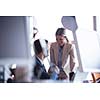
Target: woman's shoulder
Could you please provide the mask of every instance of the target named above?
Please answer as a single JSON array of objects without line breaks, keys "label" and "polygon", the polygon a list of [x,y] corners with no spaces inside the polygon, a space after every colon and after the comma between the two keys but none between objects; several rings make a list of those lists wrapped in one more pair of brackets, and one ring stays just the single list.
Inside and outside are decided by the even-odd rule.
[{"label": "woman's shoulder", "polygon": [[51,45],[51,47],[54,47],[58,45],[57,42],[52,42]]},{"label": "woman's shoulder", "polygon": [[72,47],[73,44],[69,42],[65,43],[65,46]]}]

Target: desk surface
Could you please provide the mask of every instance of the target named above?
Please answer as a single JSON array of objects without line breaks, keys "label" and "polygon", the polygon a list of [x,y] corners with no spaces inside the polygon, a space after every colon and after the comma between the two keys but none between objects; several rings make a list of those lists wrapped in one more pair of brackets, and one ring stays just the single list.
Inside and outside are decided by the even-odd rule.
[{"label": "desk surface", "polygon": [[68,80],[33,80],[33,83],[72,83]]}]

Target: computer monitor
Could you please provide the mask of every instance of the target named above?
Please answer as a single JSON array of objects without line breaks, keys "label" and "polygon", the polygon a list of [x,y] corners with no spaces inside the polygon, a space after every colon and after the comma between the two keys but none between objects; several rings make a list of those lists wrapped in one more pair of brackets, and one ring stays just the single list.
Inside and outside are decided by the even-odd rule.
[{"label": "computer monitor", "polygon": [[31,55],[31,49],[29,40],[30,30],[30,16],[0,16],[0,65],[13,64],[27,64],[32,62]]}]

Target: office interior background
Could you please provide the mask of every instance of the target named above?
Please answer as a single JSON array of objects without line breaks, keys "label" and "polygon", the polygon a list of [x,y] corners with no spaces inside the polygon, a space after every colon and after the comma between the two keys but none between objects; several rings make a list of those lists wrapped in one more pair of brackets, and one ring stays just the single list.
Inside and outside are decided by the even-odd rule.
[{"label": "office interior background", "polygon": [[[30,26],[32,30],[31,29],[31,33],[29,37],[30,37],[30,44],[32,45],[34,40],[33,37],[33,27],[36,27],[38,30],[38,32],[35,39],[41,38],[46,39],[51,43],[52,42],[56,41],[55,38],[55,33],[57,28],[62,27],[63,27],[61,20],[62,16],[31,16],[30,19]],[[86,32],[84,33],[87,34],[90,32],[95,32],[98,40],[98,43],[100,43],[100,16],[75,16],[77,22],[78,28],[75,33],[78,34]],[[66,31],[68,38],[70,41],[71,42],[74,44],[77,42],[74,40],[73,33],[71,30],[66,29]],[[84,37],[82,41],[81,39],[82,45],[82,46],[86,45],[84,44],[89,41],[94,41],[96,40],[91,40],[89,39],[93,39],[94,38],[90,36],[93,36],[89,34],[90,35],[87,35],[89,40],[88,40],[84,40]],[[75,58],[76,62],[76,67],[79,67],[79,63],[77,53],[77,49],[78,48],[74,47],[76,59]],[[8,76],[9,71],[8,69],[5,73],[5,80],[7,79],[9,75]],[[48,62],[46,58],[44,62],[44,64],[48,66]],[[32,56],[34,55],[34,51],[32,47],[31,49],[31,52]],[[95,45],[94,42],[93,42],[89,45],[93,45],[91,46]],[[91,78],[91,76],[88,76],[88,78]],[[48,71],[48,67],[46,68]],[[87,41],[85,42],[83,41]]]}]

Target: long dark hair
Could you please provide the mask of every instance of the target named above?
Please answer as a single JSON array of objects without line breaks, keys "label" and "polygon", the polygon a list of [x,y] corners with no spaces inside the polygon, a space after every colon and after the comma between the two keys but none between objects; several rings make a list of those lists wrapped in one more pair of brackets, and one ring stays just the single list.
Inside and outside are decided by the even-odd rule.
[{"label": "long dark hair", "polygon": [[58,35],[64,35],[66,36],[64,36],[67,42],[69,42],[68,38],[67,37],[65,34],[65,28],[58,28],[55,35],[57,36]]}]

